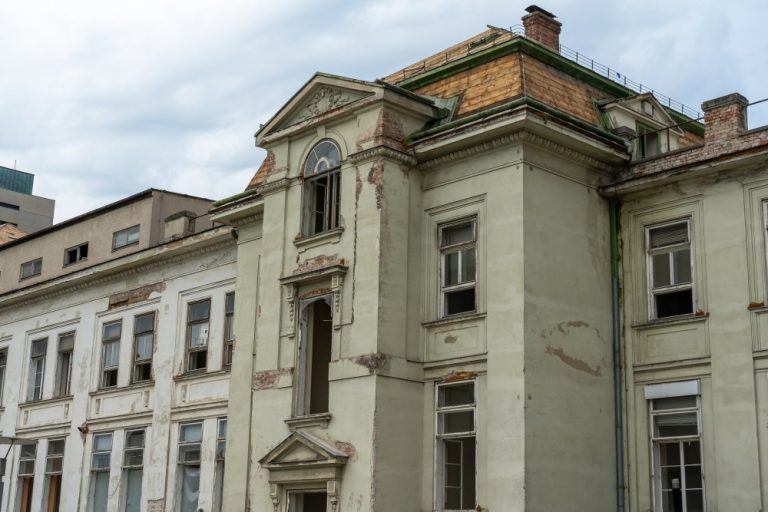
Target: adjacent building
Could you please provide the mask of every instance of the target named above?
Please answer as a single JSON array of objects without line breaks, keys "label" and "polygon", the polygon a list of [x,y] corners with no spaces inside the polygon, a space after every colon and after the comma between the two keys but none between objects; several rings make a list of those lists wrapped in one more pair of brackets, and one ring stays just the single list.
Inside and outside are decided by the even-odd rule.
[{"label": "adjacent building", "polygon": [[33,195],[34,174],[32,174],[0,166],[0,225],[9,224],[26,233],[34,232],[52,226],[55,201],[53,200]]},{"label": "adjacent building", "polygon": [[226,437],[229,370],[232,358],[235,275],[235,242],[229,227],[213,225],[207,213],[212,201],[151,189],[0,246],[0,433],[14,442],[8,451],[1,510],[26,512],[49,511],[220,511]]}]

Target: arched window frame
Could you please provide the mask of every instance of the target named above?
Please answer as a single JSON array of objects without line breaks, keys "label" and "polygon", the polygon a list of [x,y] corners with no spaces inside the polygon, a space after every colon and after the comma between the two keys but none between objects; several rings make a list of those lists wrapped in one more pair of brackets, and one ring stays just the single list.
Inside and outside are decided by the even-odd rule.
[{"label": "arched window frame", "polygon": [[304,186],[303,207],[303,227],[302,232],[304,236],[312,236],[339,228],[341,151],[336,143],[328,138],[317,143],[310,151],[305,161],[303,169]]}]

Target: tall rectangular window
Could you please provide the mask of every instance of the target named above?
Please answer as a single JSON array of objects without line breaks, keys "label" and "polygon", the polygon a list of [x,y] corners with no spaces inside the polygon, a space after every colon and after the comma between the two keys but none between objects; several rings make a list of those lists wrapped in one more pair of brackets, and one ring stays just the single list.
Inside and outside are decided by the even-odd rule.
[{"label": "tall rectangular window", "polygon": [[651,411],[654,469],[655,511],[660,512],[703,512],[705,508],[705,499],[702,458],[700,419],[700,410],[697,396],[682,396],[678,397],[664,398],[651,400]]},{"label": "tall rectangular window", "polygon": [[46,494],[45,499],[46,505],[45,512],[59,512],[60,508],[61,494],[61,483],[63,468],[63,462],[65,443],[64,439],[48,440],[45,471],[46,479]]},{"label": "tall rectangular window", "polygon": [[227,425],[227,418],[219,418],[218,422],[216,451],[215,458],[216,462],[215,473],[214,498],[214,506],[213,510],[217,512],[221,512],[223,501],[223,493],[226,447]]},{"label": "tall rectangular window", "polygon": [[140,225],[136,225],[113,233],[113,239],[112,246],[113,250],[137,243],[139,242]]},{"label": "tall rectangular window", "polygon": [[477,238],[476,219],[472,218],[439,226],[440,271],[441,295],[441,316],[447,316],[476,311],[476,254]]},{"label": "tall rectangular window", "polygon": [[60,397],[71,395],[71,389],[70,391],[75,333],[74,332],[59,335],[58,340],[58,351],[56,376],[55,396]]},{"label": "tall rectangular window", "polygon": [[232,292],[225,295],[225,318],[224,341],[224,366],[227,367],[231,366],[233,358],[233,354],[235,338],[234,331],[234,316],[235,294],[236,293]]},{"label": "tall rectangular window", "polygon": [[187,357],[187,371],[198,371],[207,369],[208,340],[209,334],[210,299],[206,299],[200,301],[189,303],[187,310],[186,347]]},{"label": "tall rectangular window", "polygon": [[197,512],[199,495],[200,478],[201,447],[203,431],[203,424],[197,421],[196,423],[180,424],[179,429],[178,458],[179,472],[179,512]]},{"label": "tall rectangular window", "polygon": [[122,321],[118,320],[104,324],[102,330],[102,371],[100,387],[105,388],[113,387],[117,386],[118,382],[119,355],[122,330]]},{"label": "tall rectangular window", "polygon": [[91,471],[90,494],[89,499],[91,512],[99,512],[106,511],[109,497],[109,477],[113,435],[110,431],[109,433],[98,433],[93,435],[93,444],[91,458]]},{"label": "tall rectangular window", "polygon": [[146,433],[144,429],[126,430],[123,463],[123,485],[125,489],[124,498],[125,498],[123,512],[139,512],[141,508],[143,469],[143,462]]},{"label": "tall rectangular window", "polygon": [[42,258],[38,258],[21,264],[20,269],[20,280],[26,279],[41,274],[42,268]]},{"label": "tall rectangular window", "polygon": [[134,323],[134,356],[132,381],[135,383],[142,382],[146,382],[151,379],[152,361],[155,333],[155,313],[152,312],[136,316]]},{"label": "tall rectangular window", "polygon": [[327,413],[329,409],[329,366],[332,354],[332,310],[325,297],[303,305],[301,315],[301,333],[299,341],[298,364],[298,381],[296,397],[296,415],[301,416],[313,414]]},{"label": "tall rectangular window", "polygon": [[4,348],[0,350],[0,406],[4,403],[3,399],[5,378],[6,372],[7,359],[8,349]]},{"label": "tall rectangular window", "polygon": [[690,220],[685,220],[648,227],[646,232],[649,294],[651,318],[661,318],[694,313],[693,284],[693,260],[690,231]]},{"label": "tall rectangular window", "polygon": [[47,347],[47,338],[35,340],[31,343],[30,365],[28,379],[28,384],[27,397],[29,401],[35,401],[43,399],[43,389],[45,366]]},{"label": "tall rectangular window", "polygon": [[34,479],[36,453],[37,443],[22,444],[20,448],[19,467],[18,474],[19,480],[18,491],[19,512],[31,512],[32,506],[32,498]]},{"label": "tall rectangular window", "polygon": [[436,395],[436,434],[437,438],[436,471],[437,509],[447,511],[474,510],[476,493],[476,398],[474,381],[464,381],[455,383],[438,385]]}]

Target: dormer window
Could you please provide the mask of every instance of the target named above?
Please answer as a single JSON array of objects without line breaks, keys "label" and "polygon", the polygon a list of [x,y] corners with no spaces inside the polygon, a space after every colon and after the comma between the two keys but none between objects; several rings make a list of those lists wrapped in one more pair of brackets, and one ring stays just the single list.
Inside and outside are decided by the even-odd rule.
[{"label": "dormer window", "polygon": [[311,150],[304,166],[303,174],[304,178],[303,224],[303,235],[308,236],[319,234],[339,227],[340,185],[340,152],[338,146],[329,140],[324,140],[319,143]]}]

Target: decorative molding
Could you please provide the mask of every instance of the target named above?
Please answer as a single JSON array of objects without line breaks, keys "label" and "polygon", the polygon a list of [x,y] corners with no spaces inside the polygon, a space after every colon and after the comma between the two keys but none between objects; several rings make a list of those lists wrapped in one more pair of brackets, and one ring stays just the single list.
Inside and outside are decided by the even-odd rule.
[{"label": "decorative molding", "polygon": [[[0,312],[9,307],[17,307],[30,305],[44,298],[48,300],[91,288],[132,275],[143,274],[161,267],[177,264],[186,260],[195,259],[201,255],[214,252],[234,245],[235,241],[230,235],[225,239],[186,251],[168,256],[161,253],[151,256],[154,260],[119,271],[117,266],[113,269],[100,270],[96,269],[88,269],[94,272],[89,275],[72,278],[72,284],[51,285],[63,287],[53,290],[39,289],[26,292],[35,295],[30,298],[22,298],[18,300],[8,299],[8,304],[0,298]],[[103,277],[93,277],[111,270],[115,272]],[[179,276],[175,276],[163,280],[167,281]],[[110,263],[116,260],[112,260],[104,263]]]},{"label": "decorative molding", "polygon": [[348,159],[351,163],[356,164],[364,160],[380,157],[397,161],[410,166],[415,166],[418,164],[418,160],[412,155],[391,148],[386,146],[378,146],[348,155]]},{"label": "decorative molding", "polygon": [[506,135],[430,159],[424,161],[418,164],[419,170],[429,170],[442,165],[490,151],[506,145],[524,141],[532,143],[568,159],[573,160],[600,171],[612,173],[617,172],[616,168],[578,151],[538,135],[521,130],[510,134]]},{"label": "decorative molding", "polygon": [[282,178],[271,182],[268,182],[258,187],[257,188],[257,193],[262,196],[282,190],[289,187],[292,181],[288,178]]},{"label": "decorative molding", "polygon": [[354,99],[348,94],[339,89],[326,86],[321,86],[308,100],[294,118],[298,122],[312,118],[331,110],[352,102]]}]

